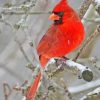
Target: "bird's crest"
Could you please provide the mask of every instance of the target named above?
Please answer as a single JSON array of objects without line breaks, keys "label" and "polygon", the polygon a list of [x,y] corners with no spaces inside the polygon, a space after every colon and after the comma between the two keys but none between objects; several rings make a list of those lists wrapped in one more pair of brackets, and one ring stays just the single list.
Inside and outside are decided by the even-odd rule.
[{"label": "bird's crest", "polygon": [[59,12],[65,10],[67,7],[67,0],[61,0],[55,7],[53,10],[55,12]]},{"label": "bird's crest", "polygon": [[67,0],[62,0],[59,2],[67,2]]}]

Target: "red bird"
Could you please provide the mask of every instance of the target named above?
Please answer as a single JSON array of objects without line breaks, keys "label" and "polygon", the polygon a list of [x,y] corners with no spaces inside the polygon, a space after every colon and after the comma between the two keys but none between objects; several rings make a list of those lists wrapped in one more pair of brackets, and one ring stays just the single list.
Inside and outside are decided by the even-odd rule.
[{"label": "red bird", "polygon": [[[39,58],[42,68],[44,68],[48,61],[49,60],[54,57],[62,57],[76,49],[82,42],[84,39],[85,34],[83,24],[82,24],[80,19],[75,11],[69,6],[67,1],[65,0],[61,0],[59,4],[57,4],[53,10],[51,16],[50,14],[50,19],[54,21],[54,22],[40,41],[37,47],[37,51],[39,56]],[[34,81],[27,94],[26,99],[27,100],[34,100],[34,97],[36,92],[38,88],[39,83],[41,78],[41,72],[36,79]]]}]

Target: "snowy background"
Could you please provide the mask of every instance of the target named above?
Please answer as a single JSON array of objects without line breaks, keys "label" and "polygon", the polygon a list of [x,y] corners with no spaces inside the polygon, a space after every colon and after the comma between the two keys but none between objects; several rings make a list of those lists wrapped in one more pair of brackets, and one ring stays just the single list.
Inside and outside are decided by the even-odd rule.
[{"label": "snowy background", "polygon": [[[15,40],[17,39],[23,47],[23,48],[31,61],[33,61],[33,50],[29,45],[30,40],[33,39],[34,40],[36,45],[37,45],[39,41],[48,28],[49,26],[52,22],[48,20],[48,18],[49,14],[34,14],[28,16],[26,22],[24,23],[26,27],[25,29],[21,28],[18,30],[13,29],[12,27],[0,21],[0,100],[6,100],[4,97],[3,87],[3,83],[6,82],[12,87],[16,84],[18,83],[20,84],[24,82],[24,80],[28,80],[30,81],[32,77],[32,73],[26,66],[28,63],[22,53],[17,42]],[[100,35],[94,39],[94,40],[88,47],[84,52],[81,57],[87,58],[92,57],[92,56],[97,58],[98,59],[96,63],[97,66],[100,67]],[[42,11],[51,11],[55,5],[60,1],[58,0],[37,0],[35,7],[32,7],[31,11]],[[87,82],[83,80],[79,80],[78,78],[74,76],[69,72],[66,76],[67,83],[69,87],[81,85],[87,83]],[[6,21],[9,23],[13,26],[17,24],[22,19],[24,15],[3,15],[5,21]],[[24,0],[0,0],[0,12],[1,10],[1,9],[6,7],[8,3],[16,6],[18,6],[22,4]],[[84,27],[85,25],[86,34],[87,36],[95,30],[97,23],[85,22]],[[94,69],[93,64],[91,64],[88,60],[84,62],[81,62],[90,67],[94,72],[94,80],[97,80],[99,77],[100,73],[98,70]],[[7,100],[21,100],[22,98],[22,94],[17,92],[13,91],[9,97],[9,99]],[[70,5],[77,11],[82,1],[83,0],[69,0]],[[89,89],[88,91],[80,92],[76,94],[74,94],[74,99],[77,100],[83,96],[85,94],[89,92]],[[77,51],[68,56],[71,58],[75,55]],[[91,17],[94,17],[94,11],[91,15]],[[100,84],[98,85],[99,87],[100,85]]]}]

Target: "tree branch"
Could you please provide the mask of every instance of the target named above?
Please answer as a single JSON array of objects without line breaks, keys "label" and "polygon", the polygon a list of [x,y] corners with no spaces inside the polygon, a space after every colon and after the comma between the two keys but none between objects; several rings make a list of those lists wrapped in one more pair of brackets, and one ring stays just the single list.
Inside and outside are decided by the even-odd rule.
[{"label": "tree branch", "polygon": [[100,24],[99,24],[96,29],[95,32],[92,33],[87,39],[83,45],[78,52],[76,57],[75,57],[74,61],[78,61],[77,60],[82,53],[86,48],[92,41],[99,33],[100,35]]},{"label": "tree branch", "polygon": [[[91,92],[90,92],[81,98],[80,100],[84,100],[89,99],[89,100],[95,96],[95,97],[100,96],[100,87],[98,87],[98,88],[94,90]],[[96,98],[95,100],[97,100]],[[98,98],[99,100],[99,97]]]},{"label": "tree branch", "polygon": [[93,1],[94,0],[83,0],[83,1],[79,9],[79,18],[80,16],[81,20],[87,11],[90,5]]}]

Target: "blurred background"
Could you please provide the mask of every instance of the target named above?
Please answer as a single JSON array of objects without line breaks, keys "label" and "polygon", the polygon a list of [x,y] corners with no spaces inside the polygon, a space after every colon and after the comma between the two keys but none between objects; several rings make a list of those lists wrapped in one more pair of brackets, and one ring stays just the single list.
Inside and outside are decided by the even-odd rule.
[{"label": "blurred background", "polygon": [[[26,66],[28,63],[23,54],[20,48],[20,44],[22,46],[26,54],[32,63],[33,61],[33,56],[34,50],[30,47],[29,43],[32,39],[33,40],[35,41],[35,45],[37,45],[39,41],[48,28],[52,22],[48,20],[48,18],[49,14],[36,14],[28,15],[24,23],[23,20],[25,16],[24,14],[22,15],[17,14],[13,15],[2,15],[0,12],[0,17],[1,16],[3,17],[0,19],[0,84],[1,89],[0,94],[0,100],[6,100],[4,94],[3,83],[6,82],[10,85],[11,89],[15,84],[19,84],[21,85],[25,80],[29,80],[30,81],[32,77],[32,71],[27,68],[26,67]],[[53,7],[61,0],[34,0],[34,2],[32,2],[36,5],[32,7],[30,11],[36,12],[40,11],[38,12],[46,11],[44,12],[52,11]],[[95,57],[99,59],[100,57],[100,51],[99,53],[100,45],[100,36],[97,36],[96,38],[88,47],[83,53],[83,54],[80,56],[84,58]],[[31,0],[0,0],[0,11],[1,13],[3,9],[3,8],[10,7],[18,7],[26,2],[27,2],[28,5]],[[83,80],[79,80],[76,76],[75,78],[71,73],[67,73],[67,75],[66,79],[68,83],[68,86],[73,86],[87,83]],[[97,25],[97,23],[85,22],[84,24],[86,32],[86,36],[87,36],[94,31]],[[78,10],[81,4],[82,0],[68,0],[70,5],[78,12]],[[13,90],[11,94],[8,99],[9,100],[22,100],[22,94],[14,91]],[[85,61],[84,64],[91,67],[94,71],[94,80],[98,79],[98,77],[100,74],[100,72],[99,72],[93,68],[92,64],[87,61]],[[89,91],[85,91],[84,93],[79,93],[74,95],[75,100],[77,100]],[[72,59],[75,55],[77,51],[77,50],[68,56]],[[20,23],[22,23],[22,27],[18,29],[13,29]],[[96,66],[100,66],[100,60],[97,60],[96,64],[98,65]],[[94,14],[94,10],[90,17],[95,17]],[[3,21],[1,20],[2,18],[3,19]]]}]

